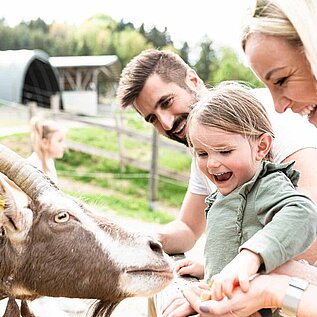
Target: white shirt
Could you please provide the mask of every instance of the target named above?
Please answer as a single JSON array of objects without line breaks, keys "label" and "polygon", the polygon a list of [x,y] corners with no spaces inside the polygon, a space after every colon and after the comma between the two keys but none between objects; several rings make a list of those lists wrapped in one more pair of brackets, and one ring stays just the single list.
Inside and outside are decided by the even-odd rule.
[{"label": "white shirt", "polygon": [[[53,159],[48,159],[47,162],[47,166],[49,170],[45,173],[56,185],[57,183],[57,172],[55,167],[55,163]],[[36,152],[33,152],[27,159],[33,166],[44,172],[43,169],[42,163],[39,157]]]},{"label": "white shirt", "polygon": [[[289,156],[299,150],[306,148],[317,148],[317,129],[303,117],[288,110],[287,112],[280,114],[275,111],[273,101],[269,90],[265,88],[261,88],[259,89],[254,89],[255,96],[261,101],[267,112],[271,122],[275,136],[273,143],[272,150],[273,158],[274,162],[280,163]],[[188,188],[188,191],[195,194],[204,195],[208,195],[216,190],[216,186],[201,172],[196,163],[195,157],[193,158],[191,166],[191,171]]]}]

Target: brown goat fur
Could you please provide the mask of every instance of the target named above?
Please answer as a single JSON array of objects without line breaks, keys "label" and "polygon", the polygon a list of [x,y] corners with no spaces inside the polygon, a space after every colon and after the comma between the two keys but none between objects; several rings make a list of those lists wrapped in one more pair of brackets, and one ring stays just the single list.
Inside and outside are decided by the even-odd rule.
[{"label": "brown goat fur", "polygon": [[26,301],[42,296],[98,299],[95,305],[92,316],[97,317],[105,317],[109,316],[118,303],[126,297],[137,296],[149,296],[165,287],[172,279],[171,265],[167,256],[162,250],[161,246],[152,238],[135,232],[130,232],[106,218],[96,214],[84,204],[75,200],[58,190],[47,191],[40,195],[25,208],[17,205],[12,194],[0,182],[0,196],[4,201],[4,207],[0,215],[0,279],[0,298],[9,297],[7,311],[3,316],[18,317],[14,303],[14,299],[22,299],[21,314],[25,317],[34,316],[28,309]]}]

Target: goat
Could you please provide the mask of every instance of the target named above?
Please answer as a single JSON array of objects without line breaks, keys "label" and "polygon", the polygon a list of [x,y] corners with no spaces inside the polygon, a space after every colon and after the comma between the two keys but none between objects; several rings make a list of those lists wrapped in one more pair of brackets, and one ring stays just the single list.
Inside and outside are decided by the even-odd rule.
[{"label": "goat", "polygon": [[97,299],[92,313],[92,317],[108,317],[120,301],[127,297],[140,296],[150,296],[160,291],[172,281],[173,277],[171,262],[168,256],[164,253],[160,244],[152,238],[143,234],[129,231],[92,211],[84,204],[72,198],[61,191],[43,174],[14,152],[0,144],[0,171],[15,183],[30,197],[31,201],[27,207],[19,206],[5,186],[0,185],[0,250],[0,299],[9,297],[8,305],[4,316],[17,317],[20,313],[14,299],[21,299],[21,315],[25,317],[35,316],[28,310],[27,301],[43,296]]}]

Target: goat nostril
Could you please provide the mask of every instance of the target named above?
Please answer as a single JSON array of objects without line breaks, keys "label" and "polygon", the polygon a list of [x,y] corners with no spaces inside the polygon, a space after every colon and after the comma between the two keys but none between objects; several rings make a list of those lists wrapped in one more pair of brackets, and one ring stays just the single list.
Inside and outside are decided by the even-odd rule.
[{"label": "goat nostril", "polygon": [[151,240],[149,240],[149,245],[152,251],[162,254],[163,252],[162,246],[159,242]]}]

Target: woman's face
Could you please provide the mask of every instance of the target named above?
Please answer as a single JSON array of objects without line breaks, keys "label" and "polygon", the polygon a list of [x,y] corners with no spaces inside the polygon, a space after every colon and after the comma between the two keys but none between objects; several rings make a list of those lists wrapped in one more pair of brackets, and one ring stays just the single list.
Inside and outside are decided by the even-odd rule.
[{"label": "woman's face", "polygon": [[285,111],[289,108],[294,112],[307,116],[309,121],[317,127],[317,113],[316,109],[317,101],[317,82],[312,73],[308,62],[302,48],[291,45],[287,40],[281,37],[265,35],[260,33],[255,33],[250,35],[246,43],[245,52],[250,66],[259,78],[269,89],[272,95],[274,102],[276,111],[281,113]]}]

